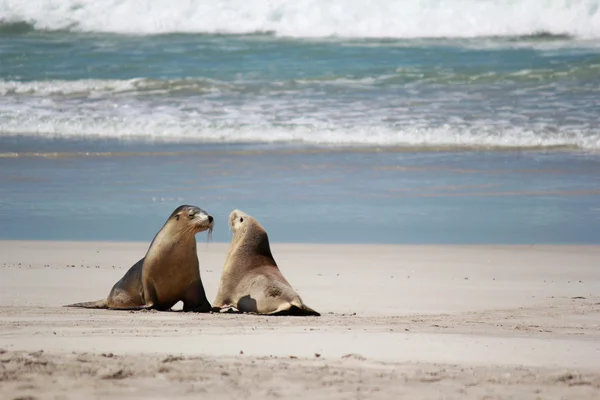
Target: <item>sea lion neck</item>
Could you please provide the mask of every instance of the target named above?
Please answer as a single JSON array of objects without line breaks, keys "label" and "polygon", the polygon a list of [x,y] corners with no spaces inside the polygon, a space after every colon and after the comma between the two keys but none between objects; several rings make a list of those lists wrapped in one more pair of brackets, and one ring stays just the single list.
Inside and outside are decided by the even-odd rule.
[{"label": "sea lion neck", "polygon": [[164,249],[167,245],[171,247],[182,246],[189,244],[195,246],[196,244],[195,236],[197,232],[195,228],[191,225],[185,226],[178,225],[178,221],[168,220],[163,226],[163,228],[157,233],[150,246],[157,245]]},{"label": "sea lion neck", "polygon": [[250,254],[259,255],[269,259],[276,265],[271,252],[269,240],[266,231],[259,226],[248,226],[245,230],[234,237],[234,241],[238,244],[238,248],[246,254]]}]

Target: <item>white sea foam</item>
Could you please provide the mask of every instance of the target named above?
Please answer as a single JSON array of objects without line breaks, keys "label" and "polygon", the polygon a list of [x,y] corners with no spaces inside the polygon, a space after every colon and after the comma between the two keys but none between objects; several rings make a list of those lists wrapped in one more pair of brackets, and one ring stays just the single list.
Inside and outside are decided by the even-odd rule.
[{"label": "white sea foam", "polygon": [[137,90],[136,83],[139,80],[102,80],[90,79],[88,80],[62,81],[56,81],[52,80],[46,81],[33,81],[29,82],[7,81],[0,81],[0,95],[25,94],[42,96],[63,95],[91,95],[95,93],[115,92],[114,93],[133,91]]},{"label": "white sea foam", "polygon": [[137,110],[132,110],[126,115],[98,118],[75,114],[59,117],[44,112],[34,116],[22,115],[18,118],[3,119],[0,123],[0,135],[7,136],[27,135],[53,139],[57,138],[141,140],[177,143],[194,142],[221,142],[225,143],[248,142],[261,142],[266,143],[289,142],[322,145],[395,146],[521,148],[532,147],[537,148],[563,146],[591,150],[600,150],[600,132],[587,132],[570,128],[554,131],[516,126],[491,129],[484,120],[466,126],[462,124],[452,125],[428,126],[421,121],[405,126],[367,125],[348,127],[320,123],[306,119],[300,123],[284,126],[261,122],[236,125],[212,123],[203,123],[201,118],[181,118],[160,111],[135,116]]},{"label": "white sea foam", "polygon": [[[534,147],[565,146],[596,150],[600,149],[600,130],[596,124],[598,103],[595,90],[590,89],[588,97],[582,91],[577,99],[570,97],[563,99],[549,86],[544,97],[521,94],[519,103],[499,103],[473,89],[466,91],[448,85],[444,91],[420,91],[419,86],[409,86],[410,95],[403,96],[394,91],[383,91],[377,96],[361,96],[362,91],[355,91],[355,85],[372,85],[378,79],[362,78],[354,80],[338,79],[324,83],[317,81],[298,82],[298,87],[263,86],[255,83],[225,82],[196,78],[167,81],[145,79],[117,80],[37,81],[28,82],[0,81],[0,135],[34,135],[50,138],[92,138],[145,139],[171,142],[192,141],[243,142],[296,142],[327,145],[440,146]],[[322,96],[323,90],[314,91],[315,85],[320,88],[337,84],[327,96]],[[348,86],[357,97],[345,96]],[[555,111],[539,115],[539,110],[548,108]],[[244,85],[259,85],[253,89]]]},{"label": "white sea foam", "polygon": [[32,81],[25,82],[0,80],[0,95],[68,96],[90,96],[112,94],[142,94],[175,93],[180,90],[192,91],[202,93],[216,91],[234,86],[226,82],[205,78],[178,79],[172,80],[158,80],[143,78],[122,80],[114,79],[110,80],[94,79],[74,80],[70,81],[62,80]]},{"label": "white sea foam", "polygon": [[5,0],[0,3],[0,19],[3,23],[26,22],[36,29],[143,34],[154,34],[176,32],[211,33],[239,33],[272,32],[279,36],[302,37],[326,37],[330,36],[375,38],[380,37],[404,38],[425,37],[461,37],[530,35],[539,33],[564,34],[582,37],[600,37],[600,0],[528,0],[516,1],[494,0],[433,0],[411,1],[377,0],[367,2],[360,0],[307,0],[285,1],[261,0],[219,0],[209,1],[179,0],[175,1],[151,0]]}]

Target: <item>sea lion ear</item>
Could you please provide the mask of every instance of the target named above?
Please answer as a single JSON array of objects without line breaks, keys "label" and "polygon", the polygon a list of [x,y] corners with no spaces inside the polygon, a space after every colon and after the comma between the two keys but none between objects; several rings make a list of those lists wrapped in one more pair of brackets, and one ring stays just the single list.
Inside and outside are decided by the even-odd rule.
[{"label": "sea lion ear", "polygon": [[175,216],[176,220],[179,220],[180,214],[178,214]]},{"label": "sea lion ear", "polygon": [[243,222],[244,221],[243,217],[240,217],[240,222]]}]

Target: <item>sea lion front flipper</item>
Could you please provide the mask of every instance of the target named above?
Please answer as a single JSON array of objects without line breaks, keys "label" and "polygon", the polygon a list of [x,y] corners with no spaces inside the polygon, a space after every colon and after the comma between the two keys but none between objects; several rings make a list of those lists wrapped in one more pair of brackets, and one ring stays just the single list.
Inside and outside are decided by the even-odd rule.
[{"label": "sea lion front flipper", "polygon": [[144,307],[151,308],[155,305],[157,300],[157,296],[156,291],[152,283],[147,279],[142,278],[142,292],[144,303]]},{"label": "sea lion front flipper", "polygon": [[182,300],[184,304],[183,311],[186,312],[209,312],[213,309],[211,305],[206,297],[205,291],[202,282],[199,280],[189,286],[189,287],[184,294],[184,298]]}]

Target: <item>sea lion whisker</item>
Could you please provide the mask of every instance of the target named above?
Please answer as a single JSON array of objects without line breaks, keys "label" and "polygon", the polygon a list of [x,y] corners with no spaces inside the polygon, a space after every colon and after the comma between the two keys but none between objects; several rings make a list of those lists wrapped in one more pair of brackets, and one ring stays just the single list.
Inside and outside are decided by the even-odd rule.
[{"label": "sea lion whisker", "polygon": [[207,230],[207,243],[211,241],[212,239],[213,228],[212,223]]},{"label": "sea lion whisker", "polygon": [[188,235],[195,236],[196,234],[200,232],[201,231],[197,228],[203,228],[200,226],[190,226],[189,230],[187,232]]},{"label": "sea lion whisker", "polygon": [[194,227],[191,227],[182,232],[182,237],[186,238],[184,239],[189,239],[190,237],[195,236],[196,232],[196,228],[195,230]]},{"label": "sea lion whisker", "polygon": [[185,226],[183,227],[178,227],[174,229],[176,234],[179,236],[180,240],[185,240],[189,239],[191,232],[195,231],[194,230],[193,227],[191,230],[189,226]]}]

